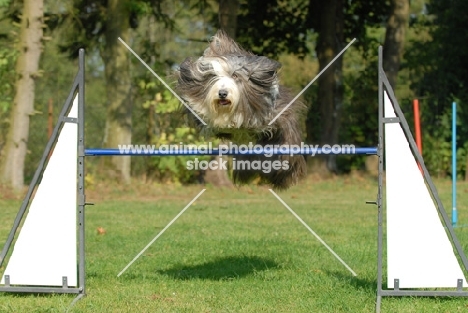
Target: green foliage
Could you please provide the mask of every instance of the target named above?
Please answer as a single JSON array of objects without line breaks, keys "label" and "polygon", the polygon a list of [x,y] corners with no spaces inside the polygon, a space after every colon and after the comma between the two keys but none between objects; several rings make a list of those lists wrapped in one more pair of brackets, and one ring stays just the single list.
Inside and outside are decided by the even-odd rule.
[{"label": "green foliage", "polygon": [[[61,20],[60,25],[63,31],[62,37],[62,41],[59,45],[62,52],[66,53],[72,58],[77,58],[79,48],[94,49],[101,49],[105,43],[103,37],[106,31],[106,23],[109,18],[116,18],[114,17],[109,17],[107,11],[107,0],[72,0],[71,7],[67,8],[71,11],[66,17]],[[166,29],[174,29],[174,20],[163,11],[162,1],[140,0],[122,0],[129,11],[129,23],[130,27],[135,29],[139,27],[140,20],[146,16],[151,15],[155,18],[157,22],[162,24]]]},{"label": "green foliage", "polygon": [[[463,175],[465,170],[466,140],[468,136],[468,112],[463,106],[468,100],[466,68],[468,58],[464,44],[468,39],[463,31],[468,10],[464,1],[432,0],[428,15],[423,0],[411,1],[411,23],[398,83],[395,92],[412,125],[410,102],[413,97],[420,97],[425,158],[430,171],[440,176],[450,174],[450,124],[447,119],[453,98],[459,103],[458,142],[458,174]],[[46,141],[47,117],[47,102],[52,98],[56,114],[68,93],[77,63],[65,59],[66,54],[74,56],[78,48],[87,47],[87,116],[86,131],[88,146],[100,147],[105,135],[106,98],[104,90],[103,65],[99,52],[104,42],[102,36],[107,18],[105,0],[74,0],[56,4],[48,3],[45,8],[51,41],[46,44],[41,66],[45,74],[37,83],[35,110],[44,113],[31,116],[31,143],[27,162],[27,176],[31,176]],[[319,6],[324,4],[317,0],[272,1],[266,2],[241,0],[239,9],[237,39],[246,48],[256,53],[279,59],[283,65],[280,79],[295,92],[301,90],[317,73],[316,42],[320,26]],[[160,1],[124,0],[131,14],[131,46],[154,70],[170,84],[174,78],[170,75],[174,68],[187,57],[199,57],[217,28],[217,1]],[[345,41],[355,37],[359,40],[344,54],[343,73],[345,88],[340,135],[340,142],[364,146],[376,146],[377,130],[376,120],[377,112],[377,48],[384,38],[384,26],[390,4],[388,0],[345,1]],[[136,58],[132,58],[133,143],[163,144],[184,142],[197,144],[206,141],[191,128],[184,128],[186,122],[181,116],[178,102]],[[0,130],[6,129],[13,98],[14,67],[16,55],[12,46],[11,30],[21,11],[21,1],[0,0],[0,117]],[[197,173],[189,173],[184,169],[187,157],[165,158],[132,158],[133,175],[145,175],[151,179],[166,181],[190,182],[195,180]],[[301,120],[308,124],[307,141],[317,142],[321,122],[316,83],[303,96],[310,110]],[[364,158],[339,157],[339,169],[345,172],[363,167]],[[4,140],[5,131],[0,133],[0,149]]]},{"label": "green foliage", "polygon": [[[174,17],[174,21],[179,27],[175,29],[166,27],[152,15],[140,15],[140,27],[135,31],[132,46],[141,57],[163,80],[174,88],[172,72],[174,67],[188,57],[198,57],[206,47],[208,41],[196,41],[190,38],[201,38],[205,35],[204,30],[203,16],[199,15],[201,9],[198,2],[183,3],[179,2],[162,4],[160,9],[163,14]],[[144,143],[157,146],[169,144],[193,144],[198,145],[206,140],[193,128],[187,127],[187,123],[182,112],[182,106],[166,87],[135,58],[132,58],[132,83],[134,87],[134,102],[132,142],[136,144]],[[137,175],[145,175],[146,179],[165,182],[169,181],[183,183],[193,182],[200,179],[200,172],[186,170],[186,162],[194,157],[172,156],[173,157],[132,158],[132,174]],[[201,8],[206,11],[212,10],[207,4]],[[209,157],[196,157],[201,161]]]},{"label": "green foliage", "polygon": [[[10,124],[9,123],[11,109],[13,105],[15,83],[16,77],[15,68],[16,60],[18,53],[13,47],[10,36],[6,36],[5,40],[0,37],[0,154],[5,143],[8,129]],[[13,27],[4,22],[2,22],[10,27],[5,27],[7,30]]]},{"label": "green foliage", "polygon": [[461,48],[468,39],[466,32],[460,30],[464,28],[465,22],[468,17],[468,2],[458,0],[450,1],[432,0],[420,14],[415,15],[410,30],[414,34],[409,41],[404,67],[409,70],[411,80],[409,84],[420,99],[421,107],[421,123],[423,128],[424,156],[430,170],[440,176],[448,175],[451,171],[451,105],[454,100],[458,103],[457,142],[458,175],[464,175],[466,164],[466,139],[468,135],[468,112],[464,108],[464,104],[468,102],[468,93],[466,87],[468,83],[468,77],[465,70],[468,66],[468,56],[467,49]]},{"label": "green foliage", "polygon": [[[156,122],[153,129],[147,129],[152,133],[149,143],[159,147],[162,145],[173,145],[180,146],[180,144],[186,145],[190,144],[199,145],[203,143],[197,132],[194,128],[182,127],[179,110],[180,110],[180,105],[178,100],[170,94],[169,90],[165,90],[161,93],[157,93],[154,101],[150,101],[148,114],[153,114]],[[163,157],[151,159],[151,166],[146,170],[150,169],[151,173],[147,172],[150,176],[155,177],[162,181],[170,180],[183,183],[195,182],[201,173],[187,170],[186,163],[194,157],[182,156],[173,156],[171,157]],[[200,160],[205,159],[209,159],[209,157],[198,157]],[[143,106],[148,103],[146,101]]]},{"label": "green foliage", "polygon": [[[303,58],[312,52],[308,43],[309,38],[308,33],[312,31],[320,33],[320,8],[325,4],[318,0],[301,0],[289,1],[279,0],[266,2],[257,0],[249,1],[240,1],[240,6],[238,18],[237,40],[244,46],[256,53],[272,57],[276,57],[282,53],[291,53],[299,57]],[[374,0],[370,1],[344,1],[344,27],[345,37],[347,41],[355,37],[359,40],[355,46],[365,46],[369,43],[365,40],[367,28],[380,25],[386,20],[390,6],[390,0]],[[215,25],[219,17],[215,16],[211,21]],[[366,46],[364,50],[370,49]]]},{"label": "green foliage", "polygon": [[[348,144],[353,144],[357,147],[368,147],[377,145],[378,131],[377,118],[378,120],[378,86],[377,81],[378,47],[380,44],[378,39],[384,32],[384,28],[368,28],[365,42],[368,44],[350,48],[345,55],[344,67],[345,99],[343,106],[340,137],[340,142]],[[341,157],[337,159],[340,171],[345,172],[352,170],[359,170],[363,169],[366,156],[351,156],[349,157]]]},{"label": "green foliage", "polygon": [[14,82],[15,74],[14,69],[17,55],[17,51],[10,48],[3,46],[2,48],[0,45],[0,116],[2,116],[8,112],[11,107],[13,99],[14,86]]},{"label": "green foliage", "polygon": [[[369,0],[367,1],[344,1],[345,9],[344,27],[345,37],[349,39],[354,38],[358,38],[357,46],[362,47],[366,50],[372,49],[373,44],[373,40],[369,41],[369,37],[368,34],[369,30],[381,27],[387,21],[391,6],[391,1],[387,0]],[[312,0],[317,5],[319,5],[320,0]]]},{"label": "green foliage", "polygon": [[0,0],[0,8],[5,7],[7,7],[9,5],[10,1],[11,0]]},{"label": "green foliage", "polygon": [[[285,52],[291,53],[304,58],[309,52],[306,42],[306,36],[308,29],[306,24],[308,1],[304,0],[290,1],[281,0],[275,1],[246,0],[240,2],[238,20],[237,39],[242,45],[258,54],[274,57]],[[217,16],[214,20],[218,20]]]},{"label": "green foliage", "polygon": [[[442,114],[438,114],[435,119],[435,123],[433,127],[429,127],[432,131],[426,133],[423,137],[423,155],[426,166],[430,172],[438,177],[445,177],[452,174],[452,112],[450,107],[445,110]],[[467,142],[461,139],[458,133],[457,140],[457,176],[463,177],[466,170]],[[460,115],[458,114],[457,127],[459,130],[462,125]],[[460,112],[456,113],[461,113],[459,108],[456,109]]]},{"label": "green foliage", "polygon": [[[183,127],[184,121],[181,114],[181,105],[178,99],[173,96],[168,90],[153,78],[149,77],[150,81],[140,77],[138,84],[138,98],[142,100],[141,109],[142,117],[146,118],[145,142],[156,147],[174,145],[178,146],[191,144],[196,145],[204,144],[204,139],[198,135],[196,129],[187,127]],[[160,157],[150,158],[146,160],[144,165],[134,166],[133,172],[137,174],[144,169],[147,180],[156,180],[162,182],[169,182],[190,183],[195,182],[200,179],[200,171],[189,171],[186,167],[187,161],[194,158],[187,156],[172,156],[170,157]],[[208,160],[210,157],[196,157],[200,160]]]}]

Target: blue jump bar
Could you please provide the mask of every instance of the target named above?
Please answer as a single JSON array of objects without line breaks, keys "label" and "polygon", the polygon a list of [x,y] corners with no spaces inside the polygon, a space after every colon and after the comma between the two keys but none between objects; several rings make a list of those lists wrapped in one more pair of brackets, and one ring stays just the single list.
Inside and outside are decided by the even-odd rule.
[{"label": "blue jump bar", "polygon": [[[353,149],[339,149],[323,148],[321,147],[316,149],[304,148],[302,150],[296,149],[251,149],[247,151],[222,151],[222,155],[285,155],[324,155],[328,154],[337,155],[377,155],[377,147],[357,147]],[[85,156],[185,156],[219,155],[220,153],[218,148],[207,149],[202,151],[198,151],[193,149],[189,149],[181,150],[175,149],[171,151],[148,150],[140,149],[129,149],[127,150],[115,149],[90,148],[85,150]]]}]

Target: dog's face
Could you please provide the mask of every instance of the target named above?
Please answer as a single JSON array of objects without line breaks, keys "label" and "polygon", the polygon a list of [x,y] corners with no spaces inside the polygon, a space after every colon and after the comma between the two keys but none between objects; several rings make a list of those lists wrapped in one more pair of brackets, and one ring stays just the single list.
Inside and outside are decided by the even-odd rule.
[{"label": "dog's face", "polygon": [[[231,117],[236,117],[235,111],[238,106],[241,99],[238,74],[232,71],[228,63],[221,58],[210,57],[199,61],[199,66],[207,69],[207,83],[206,94],[200,107],[197,109],[197,102],[193,101],[189,102],[202,114],[208,117],[208,120],[214,124],[223,127],[222,125],[227,126],[225,121],[222,120]],[[233,127],[240,127],[242,120],[238,118]]]},{"label": "dog's face", "polygon": [[239,128],[255,129],[260,131],[265,128],[273,117],[276,101],[279,95],[279,89],[277,72],[280,67],[279,63],[262,56],[256,56],[242,49],[231,39],[222,32],[218,32],[203,56],[195,60],[187,59],[181,64],[178,74],[178,89],[188,104],[210,127],[222,129]]}]

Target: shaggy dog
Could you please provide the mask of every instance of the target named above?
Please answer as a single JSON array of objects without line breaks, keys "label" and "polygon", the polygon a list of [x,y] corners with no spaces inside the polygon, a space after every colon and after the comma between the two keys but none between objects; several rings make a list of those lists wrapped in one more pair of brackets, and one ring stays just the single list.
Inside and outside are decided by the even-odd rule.
[{"label": "shaggy dog", "polygon": [[[279,84],[278,74],[281,64],[264,56],[257,56],[243,49],[223,31],[217,31],[203,55],[197,59],[187,58],[176,72],[178,92],[188,105],[207,125],[203,125],[193,114],[188,113],[204,133],[228,140],[238,145],[252,143],[272,147],[282,145],[301,145],[301,133],[297,116],[305,106],[298,100],[289,105],[293,98],[288,90]],[[306,172],[305,156],[299,155],[236,155],[235,161],[248,161],[251,165],[255,161],[262,164],[267,161],[277,165],[270,170],[246,168],[242,169],[233,166],[233,181],[238,184],[247,183],[259,176],[276,189],[285,189],[296,183]],[[270,125],[268,124],[286,107],[288,108]]]}]

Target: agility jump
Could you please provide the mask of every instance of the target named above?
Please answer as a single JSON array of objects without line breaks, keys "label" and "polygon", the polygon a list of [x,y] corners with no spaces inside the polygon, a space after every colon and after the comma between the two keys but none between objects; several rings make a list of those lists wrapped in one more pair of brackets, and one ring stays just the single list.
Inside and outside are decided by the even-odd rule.
[{"label": "agility jump", "polygon": [[[376,204],[378,227],[377,231],[378,251],[376,312],[380,311],[382,296],[468,296],[466,279],[457,258],[459,256],[464,270],[468,270],[468,261],[456,236],[422,158],[417,148],[406,121],[383,70],[382,63],[382,48],[379,52],[379,112],[378,121],[379,135],[377,147],[357,149],[355,154],[376,154],[379,159],[379,175]],[[0,292],[61,293],[77,294],[77,300],[85,295],[85,215],[86,199],[84,177],[85,157],[96,155],[117,155],[116,150],[100,149],[86,149],[84,132],[85,105],[84,100],[84,50],[79,51],[79,68],[69,95],[59,116],[58,121],[13,224],[11,231],[0,255],[0,266],[7,261],[0,283]],[[50,217],[60,218],[62,228],[49,231]],[[383,264],[385,256],[387,263],[387,289],[383,288]],[[387,216],[386,229],[387,243],[383,241],[384,212]],[[384,210],[383,200],[384,190],[384,174],[386,178],[386,205]],[[16,232],[24,218],[24,223],[15,242]],[[427,290],[427,288],[450,288],[454,290]],[[413,224],[413,215],[418,217],[419,223]],[[37,258],[38,252],[45,257]],[[418,162],[423,172],[422,176],[418,166]],[[48,155],[53,151],[48,162]],[[301,151],[298,156],[308,151]],[[384,245],[387,252],[384,256]],[[384,158],[386,166],[384,173]]]}]

